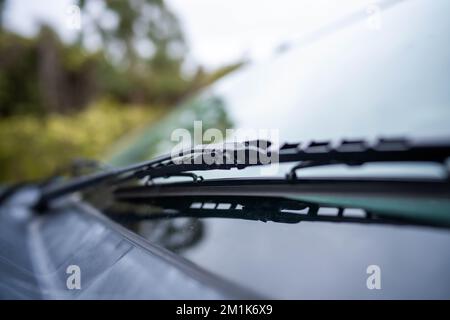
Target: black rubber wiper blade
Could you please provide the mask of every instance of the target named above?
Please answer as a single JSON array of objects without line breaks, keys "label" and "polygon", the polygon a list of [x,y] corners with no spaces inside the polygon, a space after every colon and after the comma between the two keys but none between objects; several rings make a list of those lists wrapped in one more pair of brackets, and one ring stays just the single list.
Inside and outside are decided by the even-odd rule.
[{"label": "black rubber wiper blade", "polygon": [[233,219],[266,222],[271,222],[289,224],[296,224],[303,221],[320,222],[374,224],[436,226],[445,227],[442,225],[420,221],[412,219],[396,218],[380,215],[370,211],[359,208],[341,206],[337,207],[330,207],[325,204],[287,199],[280,197],[248,197],[238,196],[234,197],[206,196],[191,196],[169,197],[160,196],[144,199],[132,199],[133,206],[140,205],[147,205],[161,209],[145,214],[115,209],[105,210],[105,214],[114,220],[126,223],[165,219],[188,218],[196,218],[200,219],[211,218]]},{"label": "black rubber wiper blade", "polygon": [[341,164],[352,166],[359,166],[367,163],[388,162],[432,162],[444,165],[446,160],[450,157],[450,139],[415,140],[407,139],[379,139],[371,142],[364,140],[346,140],[336,143],[329,141],[313,141],[308,143],[298,144],[286,144],[280,148],[279,157],[280,163],[287,162],[299,162],[291,170],[287,178],[296,179],[296,170],[307,168],[330,165]]},{"label": "black rubber wiper blade", "polygon": [[242,169],[250,165],[261,165],[259,162],[252,164],[238,161],[230,163],[212,164],[203,163],[199,164],[186,165],[182,163],[176,164],[174,162],[176,158],[181,158],[199,156],[203,156],[205,152],[212,153],[225,150],[228,154],[243,151],[247,154],[251,152],[262,153],[267,154],[267,148],[271,144],[269,141],[257,140],[233,144],[222,144],[216,147],[209,145],[202,145],[189,149],[180,151],[177,157],[172,154],[163,155],[151,160],[119,168],[114,168],[96,173],[71,179],[63,182],[51,184],[42,188],[40,197],[35,206],[38,211],[42,211],[50,201],[74,192],[76,192],[110,181],[115,184],[128,181],[134,179],[142,179],[150,174],[157,174],[153,171],[165,168],[171,163],[170,170],[161,174],[162,177],[169,173],[178,174],[186,171],[199,170],[229,169],[234,168]]},{"label": "black rubber wiper blade", "polygon": [[[271,163],[266,163],[262,159],[275,159],[280,163],[298,162],[291,172],[288,178],[295,178],[295,171],[300,168],[337,164],[358,165],[373,162],[432,162],[444,164],[450,155],[450,139],[444,140],[430,140],[380,139],[373,142],[361,140],[344,140],[338,143],[330,142],[319,142],[315,141],[302,144],[285,144],[278,150],[269,149],[270,142],[260,140],[250,141],[238,144],[223,144],[216,146],[202,146],[180,152],[178,156],[168,155],[162,156],[147,162],[121,168],[113,169],[98,173],[81,177],[59,184],[53,184],[42,189],[42,195],[37,207],[44,207],[50,200],[108,181],[116,184],[135,179],[163,177],[194,171],[241,169],[251,166],[258,166]],[[213,156],[214,162],[210,163],[199,161],[194,161],[206,155]],[[236,155],[242,151],[244,155],[243,159]]]},{"label": "black rubber wiper blade", "polygon": [[298,162],[298,165],[293,168],[288,178],[295,178],[295,173],[297,169],[327,165],[342,164],[353,166],[362,165],[366,163],[385,162],[432,162],[442,164],[450,157],[450,140],[418,140],[396,139],[380,139],[372,142],[361,140],[344,140],[337,143],[330,141],[319,142],[315,141],[306,143],[288,144],[283,145],[279,150],[264,149],[258,148],[253,158],[246,161],[227,162],[225,156],[231,151],[222,148],[208,149],[209,154],[214,153],[225,157],[216,157],[218,161],[210,164],[186,162],[179,159],[181,163],[177,163],[175,158],[155,164],[133,173],[132,178],[141,178],[148,177],[153,178],[169,176],[178,173],[192,171],[221,170],[228,170],[232,168],[242,169],[251,166],[258,166],[272,163],[264,163],[261,159],[275,159],[279,163]]},{"label": "black rubber wiper blade", "polygon": [[[139,205],[155,205],[165,209],[174,209],[178,213],[167,217],[180,217],[184,215],[191,217],[218,217],[293,223],[305,220],[316,221],[404,224],[425,225],[450,227],[450,183],[446,180],[415,180],[333,179],[301,179],[294,181],[283,179],[249,179],[238,178],[234,179],[224,179],[206,180],[200,183],[188,182],[179,182],[147,186],[121,187],[114,191],[115,202]],[[366,212],[366,216],[355,218],[340,214],[344,209],[357,208]],[[323,216],[313,208],[328,207],[339,209],[335,216]],[[307,217],[290,211],[300,210],[309,206]],[[221,210],[222,204],[230,204],[232,210]],[[153,216],[149,218],[160,218],[164,216]]]}]

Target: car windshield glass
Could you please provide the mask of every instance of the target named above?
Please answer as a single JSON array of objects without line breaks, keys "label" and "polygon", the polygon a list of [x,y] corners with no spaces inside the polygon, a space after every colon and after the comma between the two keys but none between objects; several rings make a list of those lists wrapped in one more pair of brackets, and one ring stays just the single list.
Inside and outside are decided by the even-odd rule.
[{"label": "car windshield glass", "polygon": [[[204,130],[211,128],[279,128],[279,143],[307,141],[334,141],[344,139],[372,140],[384,137],[424,138],[450,135],[449,118],[450,44],[447,40],[450,22],[447,17],[450,7],[449,2],[441,1],[432,7],[421,1],[393,1],[394,5],[383,11],[383,28],[374,32],[365,27],[364,19],[351,19],[331,32],[316,34],[305,43],[299,42],[261,62],[245,66],[190,99],[158,125],[128,139],[110,154],[109,163],[117,165],[128,164],[168,152],[174,144],[167,139],[176,128],[184,128],[194,132],[193,122],[201,119]],[[341,212],[333,202],[320,211],[323,221],[302,221],[298,223],[279,223],[272,221],[281,210],[293,214],[301,214],[303,204],[266,210],[254,219],[232,219],[219,216],[230,212],[217,212],[216,207],[221,203],[227,203],[239,209],[231,199],[197,199],[190,204],[190,210],[166,212],[168,219],[143,219],[142,214],[137,220],[120,222],[145,237],[181,254],[198,264],[270,296],[293,297],[370,297],[364,286],[358,287],[356,277],[363,283],[364,274],[356,265],[377,261],[382,265],[390,265],[393,277],[407,269],[414,283],[413,275],[422,274],[433,282],[432,261],[447,261],[445,268],[450,269],[449,243],[450,236],[447,231],[421,227],[386,224],[335,223],[331,220]],[[376,178],[389,177],[417,179],[446,179],[447,171],[434,163],[373,163],[356,167],[341,164],[297,171],[299,178],[337,177],[344,178]],[[424,214],[437,211],[434,201],[425,198],[423,203],[407,200],[395,203],[377,202],[376,206],[419,211]],[[243,170],[228,170],[226,178],[247,178],[259,176],[259,168],[251,167]],[[415,290],[439,297],[438,287],[445,291],[449,280],[435,279],[435,290],[418,284]],[[347,202],[341,209],[361,218],[360,200],[346,196]],[[399,295],[402,288],[394,286],[381,295],[388,299]],[[208,180],[223,177],[223,172],[196,172]],[[193,184],[190,177],[175,177],[170,179],[161,179],[155,183],[171,183],[178,180]],[[292,168],[291,164],[281,164],[277,176],[282,178]],[[313,199],[326,202],[337,198],[331,193],[327,199]],[[347,281],[355,277],[355,287],[349,288]],[[327,288],[319,292],[315,289],[319,282]],[[216,218],[198,218],[206,213]],[[431,245],[434,250],[420,250]],[[422,252],[419,259],[415,250]]]}]

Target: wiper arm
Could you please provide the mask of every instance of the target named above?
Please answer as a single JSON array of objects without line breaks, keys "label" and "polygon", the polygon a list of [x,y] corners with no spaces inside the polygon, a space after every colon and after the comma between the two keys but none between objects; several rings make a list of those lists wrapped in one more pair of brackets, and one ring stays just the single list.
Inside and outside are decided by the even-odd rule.
[{"label": "wiper arm", "polygon": [[[345,140],[339,143],[327,142],[313,142],[301,144],[285,144],[278,150],[269,150],[270,143],[258,140],[246,142],[242,144],[226,144],[216,147],[207,146],[184,151],[176,158],[169,155],[162,156],[150,161],[121,168],[114,169],[73,179],[65,183],[51,185],[42,189],[42,195],[36,207],[44,207],[51,200],[110,180],[116,184],[135,179],[162,177],[193,171],[241,169],[251,166],[259,166],[265,164],[261,159],[278,158],[279,163],[299,162],[288,178],[295,178],[295,169],[334,164],[359,165],[372,162],[433,162],[443,164],[450,155],[450,140],[441,141],[437,140],[419,141],[400,139],[380,139],[372,143],[362,140]],[[195,162],[196,158],[204,156],[206,152],[217,160],[210,164],[202,162]],[[248,156],[242,160],[235,155],[242,150],[246,155],[252,152],[256,158],[251,161]],[[230,158],[235,160],[230,162]],[[190,162],[185,160],[194,160]]]},{"label": "wiper arm", "polygon": [[[131,180],[144,178],[150,174],[156,176],[166,176],[170,174],[175,175],[184,173],[185,171],[222,169],[222,170],[234,168],[242,169],[250,165],[260,165],[260,162],[253,164],[237,161],[232,163],[212,164],[198,164],[186,165],[182,163],[174,164],[174,158],[172,154],[167,154],[148,161],[123,167],[106,170],[101,172],[75,178],[66,182],[53,184],[43,187],[41,191],[41,195],[35,206],[38,211],[45,209],[48,203],[53,200],[71,193],[81,191],[87,188],[101,184],[111,180],[116,184]],[[223,154],[223,150],[226,150],[227,154],[243,151],[246,155],[251,152],[262,153],[267,153],[267,148],[272,144],[268,141],[258,140],[248,141],[238,144],[237,149],[235,144],[223,144],[224,148],[219,147],[213,148],[209,145],[203,145],[195,147],[191,149],[180,151],[178,158],[194,157],[203,156],[205,152],[212,153],[217,151]],[[169,170],[159,170],[162,168],[169,168]]]},{"label": "wiper arm", "polygon": [[[233,159],[238,159],[234,162],[227,162],[227,155],[238,152],[233,149],[216,148],[208,149],[207,152],[223,155],[223,158],[217,157],[217,162],[211,164],[201,163],[187,163],[181,159],[171,159],[154,164],[133,173],[132,178],[159,177],[169,176],[177,173],[189,171],[226,170],[233,168],[242,169],[251,166],[258,166],[263,164],[260,158],[271,159],[278,159],[278,163],[300,162],[292,171],[288,178],[295,178],[295,171],[302,168],[339,164],[343,164],[353,166],[377,162],[433,162],[443,164],[450,155],[450,140],[440,141],[436,140],[426,141],[417,141],[402,139],[380,139],[372,143],[362,140],[345,140],[336,144],[330,141],[322,142],[313,141],[308,143],[285,144],[278,150],[273,150],[261,148],[256,148],[256,154],[252,163],[246,158],[247,162],[240,161],[235,153]],[[205,154],[199,153],[195,155],[200,157]]]}]

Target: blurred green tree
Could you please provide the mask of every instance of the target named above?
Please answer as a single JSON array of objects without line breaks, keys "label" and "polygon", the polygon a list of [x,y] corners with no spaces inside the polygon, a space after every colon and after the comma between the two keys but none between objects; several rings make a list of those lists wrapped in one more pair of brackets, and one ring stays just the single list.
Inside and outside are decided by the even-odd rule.
[{"label": "blurred green tree", "polygon": [[[90,1],[79,0],[79,5],[82,10],[83,24],[78,41],[85,44],[92,34],[98,35],[101,40],[101,46],[110,60],[120,71],[121,75],[117,77],[110,77],[108,82],[116,92],[119,97],[127,102],[140,103],[148,101],[166,104],[172,104],[180,99],[189,88],[189,80],[182,76],[181,67],[186,49],[184,38],[177,19],[162,0],[140,0],[126,1],[112,0],[104,1],[102,10],[94,10]],[[130,80],[127,86],[120,79],[124,77]]]},{"label": "blurred green tree", "polygon": [[[74,157],[100,158],[112,143],[125,133],[137,127],[150,127],[158,117],[187,96],[240,66],[237,64],[222,68],[210,73],[198,68],[197,73],[189,76],[182,73],[182,66],[187,48],[178,21],[163,0],[115,0],[95,1],[79,0],[78,4],[82,10],[82,26],[78,39],[72,43],[63,42],[50,26],[42,25],[36,36],[25,37],[8,30],[3,23],[9,0],[0,0],[0,137],[0,182],[42,178]],[[218,104],[210,104],[204,109],[219,110]],[[149,155],[141,144],[138,154],[144,156]],[[92,37],[97,40],[97,46],[92,47]]]},{"label": "blurred green tree", "polygon": [[186,49],[183,35],[177,19],[165,4],[164,0],[135,0],[131,1],[109,0],[103,2],[105,7],[100,13],[92,14],[89,5],[90,1],[79,0],[79,5],[83,12],[83,23],[89,25],[80,32],[80,41],[94,29],[101,36],[103,47],[114,55],[121,58],[119,62],[136,65],[144,58],[161,62],[162,56],[170,60],[179,60]]},{"label": "blurred green tree", "polygon": [[78,46],[69,46],[62,44],[58,37],[50,27],[42,26],[37,38],[29,39],[7,31],[0,33],[0,90],[0,116],[9,116],[21,114],[31,114],[42,117],[52,112],[61,113],[68,113],[76,111],[91,102],[97,91],[97,70],[102,60],[98,54],[86,54]]},{"label": "blurred green tree", "polygon": [[[51,112],[66,113],[80,110],[97,99],[107,96],[125,104],[166,105],[173,105],[193,90],[192,79],[183,75],[181,70],[186,48],[183,36],[177,20],[162,0],[144,0],[122,1],[118,0],[98,1],[79,0],[79,4],[82,11],[82,27],[77,41],[71,44],[63,43],[50,26],[42,25],[38,36],[31,38],[25,38],[7,30],[0,31],[0,54],[2,58],[0,62],[0,116],[29,113],[38,114],[42,116]],[[100,39],[96,49],[87,49],[90,37]],[[0,18],[3,12],[9,1],[0,0]]]}]

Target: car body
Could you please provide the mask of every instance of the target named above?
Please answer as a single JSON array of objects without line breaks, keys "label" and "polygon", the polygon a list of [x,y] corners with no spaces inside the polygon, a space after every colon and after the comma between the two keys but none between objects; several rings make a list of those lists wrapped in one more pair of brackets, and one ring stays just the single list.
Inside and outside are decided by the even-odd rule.
[{"label": "car body", "polygon": [[[3,297],[34,298],[247,298],[259,297],[297,299],[450,299],[450,234],[447,228],[411,225],[343,223],[312,221],[291,224],[220,218],[208,219],[187,217],[123,223],[119,225],[108,218],[105,210],[117,207],[99,188],[92,201],[71,197],[63,199],[45,215],[35,215],[26,204],[36,191],[30,188],[18,194],[2,207],[2,246],[1,283]],[[299,38],[287,49],[260,63],[247,65],[187,101],[165,119],[127,142],[126,147],[115,151],[109,159],[110,164],[118,166],[140,161],[156,154],[168,152],[175,142],[169,141],[172,131],[182,127],[192,132],[194,120],[201,120],[204,128],[278,129],[279,145],[285,142],[361,139],[368,141],[385,137],[403,137],[415,139],[434,137],[450,138],[450,45],[448,41],[450,30],[450,3],[445,0],[428,1],[422,0],[398,1],[380,1],[381,26],[375,30],[367,25],[367,13],[363,11],[341,18],[312,34]],[[427,163],[381,164],[352,167],[342,165],[302,169],[298,176],[307,179],[313,177],[424,179],[446,180],[447,171],[438,165]],[[73,264],[80,266],[87,287],[80,291],[66,291],[66,267]],[[258,168],[227,171],[225,177],[243,178],[258,175]],[[367,282],[375,265],[381,273],[381,288],[370,288]],[[418,206],[414,192],[408,192],[399,206],[404,208]],[[438,210],[426,196],[424,204],[417,211]],[[214,171],[200,173],[206,180],[225,176]],[[281,164],[274,176],[284,177],[291,167]],[[348,208],[368,205],[370,199],[362,203],[350,197]],[[235,191],[252,193],[251,186]],[[340,193],[329,187],[328,197]],[[383,193],[382,206],[390,199]],[[443,207],[442,214],[449,216],[448,207]]]}]

